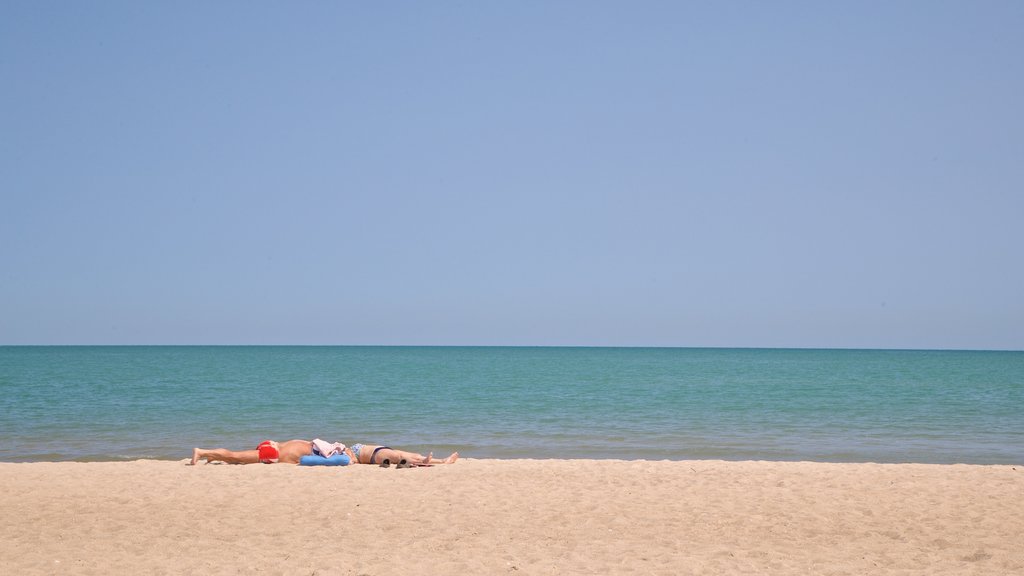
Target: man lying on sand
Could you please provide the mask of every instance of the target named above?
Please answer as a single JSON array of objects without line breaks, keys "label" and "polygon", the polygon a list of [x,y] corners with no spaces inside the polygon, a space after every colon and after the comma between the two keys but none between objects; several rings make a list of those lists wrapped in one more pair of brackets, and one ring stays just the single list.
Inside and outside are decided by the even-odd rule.
[{"label": "man lying on sand", "polygon": [[435,464],[452,464],[460,457],[457,451],[441,461],[434,461],[432,452],[425,456],[416,453],[393,449],[385,446],[354,444],[350,447],[340,443],[331,444],[319,439],[309,441],[296,439],[281,443],[268,440],[262,443],[255,450],[233,451],[222,448],[210,449],[194,448],[190,464],[195,466],[200,459],[205,459],[207,463],[215,460],[233,464],[272,463],[298,464],[303,456],[315,454],[326,457],[332,454],[346,454],[352,463],[386,465],[428,466]]}]

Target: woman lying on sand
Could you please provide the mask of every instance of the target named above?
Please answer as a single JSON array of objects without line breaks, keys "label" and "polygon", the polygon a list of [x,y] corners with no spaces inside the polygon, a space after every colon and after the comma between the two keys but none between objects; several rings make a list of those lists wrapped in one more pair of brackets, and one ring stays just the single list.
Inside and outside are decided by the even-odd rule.
[{"label": "woman lying on sand", "polygon": [[215,460],[233,464],[272,463],[281,463],[298,464],[302,457],[314,454],[314,444],[319,455],[328,456],[330,451],[347,455],[352,463],[386,465],[403,463],[410,466],[428,466],[434,464],[452,464],[459,458],[458,452],[454,452],[447,458],[441,461],[434,461],[432,452],[426,456],[411,452],[397,450],[384,446],[357,444],[348,447],[343,444],[329,444],[320,440],[309,441],[296,439],[281,443],[266,441],[253,450],[233,451],[222,448],[212,449],[194,448],[190,465],[196,465],[200,459],[205,459],[207,463]]}]

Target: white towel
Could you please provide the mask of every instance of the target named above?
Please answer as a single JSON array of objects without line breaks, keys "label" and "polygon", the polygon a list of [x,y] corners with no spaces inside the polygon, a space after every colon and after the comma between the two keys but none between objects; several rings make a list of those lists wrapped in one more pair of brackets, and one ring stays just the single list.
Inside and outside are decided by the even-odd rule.
[{"label": "white towel", "polygon": [[312,441],[314,453],[317,453],[321,456],[328,458],[335,454],[345,454],[346,444],[338,442],[332,443],[317,438]]}]

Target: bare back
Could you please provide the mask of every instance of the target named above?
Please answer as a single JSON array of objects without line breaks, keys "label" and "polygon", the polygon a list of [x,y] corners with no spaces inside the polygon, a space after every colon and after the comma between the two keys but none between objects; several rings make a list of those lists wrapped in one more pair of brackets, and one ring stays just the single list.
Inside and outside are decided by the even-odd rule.
[{"label": "bare back", "polygon": [[301,457],[312,454],[312,442],[310,441],[296,439],[278,444],[279,452],[279,463],[299,464]]}]

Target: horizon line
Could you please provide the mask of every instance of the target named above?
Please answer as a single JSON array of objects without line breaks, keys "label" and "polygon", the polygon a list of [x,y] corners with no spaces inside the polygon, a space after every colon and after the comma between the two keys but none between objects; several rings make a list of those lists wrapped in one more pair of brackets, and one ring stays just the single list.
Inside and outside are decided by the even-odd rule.
[{"label": "horizon line", "polygon": [[702,346],[696,345],[684,346],[662,345],[589,345],[567,344],[346,344],[232,343],[213,344],[209,343],[136,343],[132,344],[116,343],[83,344],[79,343],[23,344],[0,344],[0,348],[33,347],[267,347],[290,347],[327,348],[331,347],[372,348],[568,348],[601,349],[667,349],[690,350],[760,350],[887,351],[930,352],[1022,352],[1024,349],[1000,348],[925,348],[903,347],[865,347],[781,346]]}]

